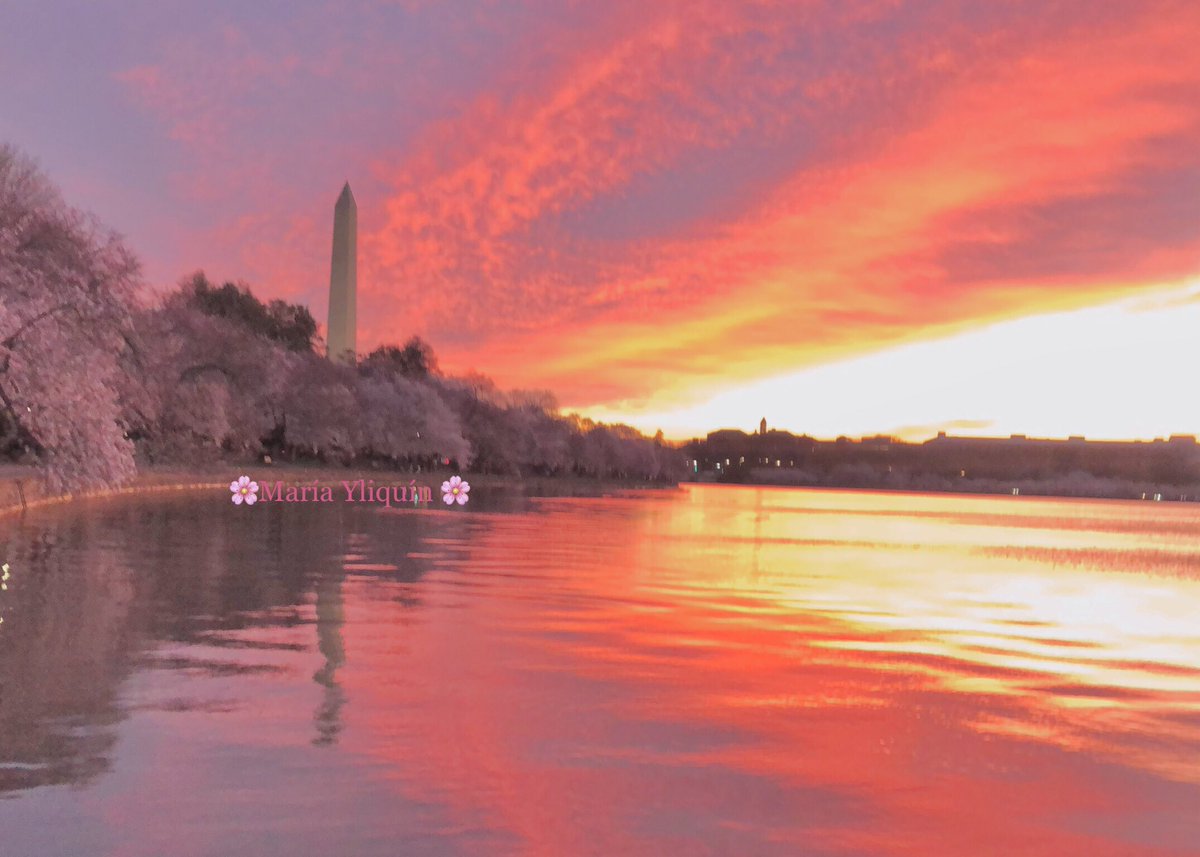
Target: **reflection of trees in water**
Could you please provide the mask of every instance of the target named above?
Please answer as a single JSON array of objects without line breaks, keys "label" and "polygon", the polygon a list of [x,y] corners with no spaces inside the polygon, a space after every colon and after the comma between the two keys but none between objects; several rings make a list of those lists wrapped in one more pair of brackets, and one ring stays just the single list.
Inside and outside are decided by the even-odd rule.
[{"label": "reflection of trees in water", "polygon": [[116,738],[110,727],[121,718],[115,703],[115,689],[126,673],[131,640],[128,619],[134,599],[133,575],[119,548],[104,538],[96,523],[80,519],[60,528],[15,526],[0,550],[11,567],[10,587],[4,594],[5,623],[0,631],[0,793],[46,784],[86,782],[108,769],[108,756]]},{"label": "reflection of trees in water", "polygon": [[[13,567],[8,589],[0,599],[5,622],[0,628],[0,793],[49,784],[84,784],[108,769],[117,724],[125,717],[118,690],[123,679],[141,667],[196,670],[206,675],[241,674],[252,680],[266,668],[216,655],[154,657],[159,641],[231,651],[295,650],[296,643],[260,632],[309,622],[305,608],[315,590],[315,642],[323,662],[312,678],[322,691],[315,714],[317,745],[337,742],[346,696],[336,677],[347,658],[343,639],[345,578],[344,553],[358,553],[372,562],[394,564],[399,570],[380,577],[416,581],[428,568],[428,560],[407,556],[420,552],[429,517],[352,512],[344,507],[265,507],[235,510],[186,495],[158,501],[130,498],[46,509],[8,520],[0,544],[0,559]],[[419,599],[409,598],[406,606],[419,607]],[[164,706],[179,709],[178,699]]]}]

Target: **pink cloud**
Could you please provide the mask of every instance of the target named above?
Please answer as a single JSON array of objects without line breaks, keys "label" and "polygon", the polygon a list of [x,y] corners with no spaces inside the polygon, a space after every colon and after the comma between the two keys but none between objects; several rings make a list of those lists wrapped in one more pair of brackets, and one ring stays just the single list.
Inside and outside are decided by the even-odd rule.
[{"label": "pink cloud", "polygon": [[[134,66],[120,78],[192,158],[177,174],[174,193],[210,211],[210,227],[189,233],[190,269],[211,258],[272,294],[307,300],[323,315],[329,211],[342,179],[351,177],[360,203],[362,340],[371,345],[419,333],[431,339],[450,369],[479,368],[509,385],[555,387],[569,406],[658,396],[683,399],[709,387],[1011,315],[1087,302],[1193,271],[1200,235],[1187,225],[1200,118],[1194,99],[1200,68],[1186,36],[1197,12],[1180,3],[1037,6],[930,6],[698,2],[651,6],[627,3],[557,14],[533,2],[508,10],[524,30],[484,7],[459,20],[454,38],[509,37],[492,55],[491,76],[440,84],[376,34],[356,41],[339,24],[318,51],[297,38],[256,39],[230,29],[211,53],[189,42],[154,63]],[[321,90],[321,118],[309,130],[299,117],[305,89]],[[424,118],[404,124],[410,91]]]}]

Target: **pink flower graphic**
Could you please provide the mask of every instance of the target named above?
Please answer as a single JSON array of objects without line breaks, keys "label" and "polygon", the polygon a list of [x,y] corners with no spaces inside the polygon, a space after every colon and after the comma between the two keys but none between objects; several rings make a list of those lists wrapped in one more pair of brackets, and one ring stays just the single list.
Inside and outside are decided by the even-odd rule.
[{"label": "pink flower graphic", "polygon": [[470,484],[464,481],[457,475],[452,477],[447,481],[443,482],[441,487],[444,502],[448,505],[452,505],[456,502],[460,505],[464,505],[469,501]]},{"label": "pink flower graphic", "polygon": [[239,479],[229,484],[232,495],[232,502],[237,505],[245,504],[252,505],[257,502],[257,493],[259,489],[258,483],[250,480],[248,476],[242,475]]}]

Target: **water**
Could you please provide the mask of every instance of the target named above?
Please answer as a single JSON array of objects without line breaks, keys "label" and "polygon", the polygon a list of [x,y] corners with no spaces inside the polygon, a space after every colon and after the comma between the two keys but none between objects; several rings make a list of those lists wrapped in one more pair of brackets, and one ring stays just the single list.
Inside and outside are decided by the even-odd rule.
[{"label": "water", "polygon": [[88,501],[0,519],[0,559],[12,567],[0,611],[0,855],[42,855],[777,854],[796,855],[1200,855],[1200,508],[1184,504],[1095,502],[694,486],[632,497],[474,500],[467,509],[389,512],[344,505],[235,507],[210,492]]}]

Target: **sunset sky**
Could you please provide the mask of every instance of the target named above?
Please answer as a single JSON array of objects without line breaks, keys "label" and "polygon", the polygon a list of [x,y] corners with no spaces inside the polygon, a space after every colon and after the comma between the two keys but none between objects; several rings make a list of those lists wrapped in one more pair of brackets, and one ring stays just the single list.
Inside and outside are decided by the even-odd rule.
[{"label": "sunset sky", "polygon": [[359,349],[422,335],[449,372],[484,371],[505,387],[551,388],[565,408],[681,438],[721,427],[772,425],[817,435],[972,433],[1140,437],[1200,431],[1200,123],[1200,5],[1193,0],[838,2],[495,2],[179,2],[172,0],[73,2],[18,0],[0,6],[0,137],[35,157],[71,200],[123,233],[144,261],[146,282],[161,291],[192,270],[248,282],[259,295],[303,302],[325,320],[333,201],[348,179],[359,202]]}]

